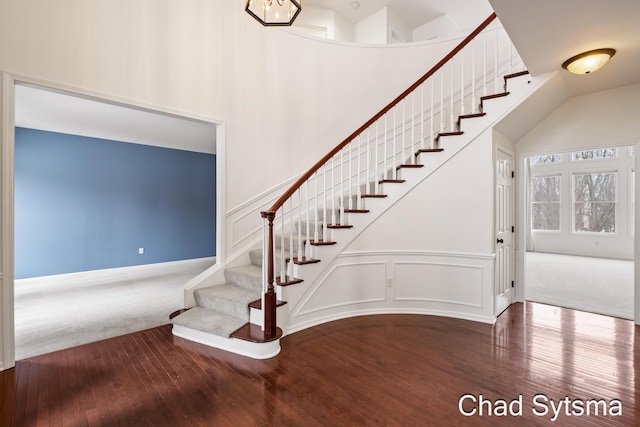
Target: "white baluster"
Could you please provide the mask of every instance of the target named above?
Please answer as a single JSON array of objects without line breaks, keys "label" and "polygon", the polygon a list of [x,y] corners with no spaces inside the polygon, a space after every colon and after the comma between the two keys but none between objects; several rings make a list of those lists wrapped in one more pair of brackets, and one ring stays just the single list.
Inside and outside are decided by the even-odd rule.
[{"label": "white baluster", "polygon": [[348,204],[348,210],[353,210],[353,173],[352,169],[353,159],[353,147],[354,141],[349,142],[349,156],[348,154],[349,162],[349,181]]},{"label": "white baluster", "polygon": [[370,127],[367,131],[367,167],[365,187],[365,193],[368,194],[372,194],[371,187],[371,146]]},{"label": "white baluster", "polygon": [[309,210],[310,212],[309,189],[309,181],[307,180],[304,185],[306,192],[306,228],[305,251],[305,258],[311,258],[311,247],[310,242],[311,244],[310,233],[310,216]]},{"label": "white baluster", "polygon": [[318,176],[317,171],[314,175],[315,190],[314,201],[314,242],[318,243],[319,239],[319,223],[318,225],[319,220],[318,215],[319,217],[318,194]]},{"label": "white baluster", "polygon": [[[268,265],[268,250],[267,252],[268,244],[268,233],[267,231],[268,227],[267,218],[263,218],[263,233],[262,256],[262,282],[261,303],[262,303],[261,307],[265,307],[265,295],[267,291],[268,285],[267,271]],[[264,321],[262,325],[262,329],[264,332]]]},{"label": "white baluster", "polygon": [[415,90],[411,96],[412,103],[411,116],[411,144],[409,156],[413,156],[414,164],[417,164],[417,157],[415,154],[417,150],[415,138]]},{"label": "white baluster", "polygon": [[283,204],[281,215],[281,243],[280,241],[281,246],[280,250],[281,260],[280,266],[281,268],[280,273],[281,283],[284,283],[286,280],[286,267],[285,262],[286,264],[285,255],[285,221],[284,206]]},{"label": "white baluster", "polygon": [[[397,152],[396,145],[397,125],[396,116],[396,109],[394,106],[393,113],[393,126],[392,133],[393,131],[392,148],[392,159],[391,163],[392,171],[391,175],[392,179],[397,179],[397,171],[396,166],[397,166],[396,162],[397,156],[396,157]],[[385,177],[386,179],[387,173],[385,168]]]},{"label": "white baluster", "polygon": [[508,49],[508,74],[512,74],[512,60],[513,62],[512,54],[512,50],[513,46],[508,36],[509,35],[505,35],[507,42],[506,42]]},{"label": "white baluster", "polygon": [[376,120],[375,137],[375,152],[374,150],[375,160],[374,171],[375,175],[374,180],[373,186],[374,184],[374,193],[372,194],[378,194],[379,186],[379,179],[378,177],[380,176],[378,172],[379,163],[378,154],[379,150],[378,137],[379,133],[378,128],[379,119],[377,122]]},{"label": "white baluster", "polygon": [[263,234],[262,257],[262,277],[263,295],[267,291],[267,287],[268,279],[267,275],[268,267],[268,221],[265,217],[263,220]]},{"label": "white baluster", "polygon": [[322,240],[327,242],[328,238],[327,218],[326,193],[326,181],[327,165],[326,162],[323,166],[323,212],[322,235]]},{"label": "white baluster", "polygon": [[[421,144],[422,148],[426,148],[426,141],[424,131],[424,86],[421,86],[421,132],[420,130],[421,136],[420,134]],[[433,76],[431,76],[432,84],[432,90],[433,88]],[[433,116],[432,119],[433,121]]]},{"label": "white baluster", "polygon": [[302,223],[301,225],[302,217],[302,188],[298,188],[298,199],[299,203],[298,210],[298,224],[297,228],[298,234],[298,247],[297,256],[298,260],[303,260],[303,251],[302,228]]},{"label": "white baluster", "polygon": [[460,66],[461,74],[461,80],[460,101],[460,114],[461,116],[465,114],[465,101],[464,80],[464,70],[465,72],[464,63],[464,51],[463,49],[460,53],[460,58],[461,62]]},{"label": "white baluster", "polygon": [[337,225],[336,218],[335,199],[336,199],[335,194],[335,164],[334,160],[336,159],[334,155],[331,159],[331,225]]},{"label": "white baluster", "polygon": [[346,225],[347,223],[344,210],[344,200],[345,196],[344,185],[345,180],[344,179],[344,147],[340,152],[341,157],[340,162],[340,179],[341,183],[340,192],[340,199],[339,210],[340,208],[339,217],[339,224]]},{"label": "white baluster", "polygon": [[293,266],[294,266],[293,262],[294,254],[293,235],[294,227],[294,214],[293,197],[289,198],[290,207],[290,211],[289,240],[289,260],[287,268],[287,272],[289,277],[294,277]]},{"label": "white baluster", "polygon": [[[433,75],[431,79],[431,84],[430,107],[430,148],[436,148],[435,142],[434,121],[434,111],[435,107],[434,98],[435,85],[434,81],[435,77]],[[424,109],[424,101],[423,103],[423,111]]]},{"label": "white baluster", "polygon": [[[361,135],[358,135],[357,161],[357,165],[358,177],[356,184],[357,184],[356,193],[356,202],[355,209],[357,210],[361,209],[361,197],[362,195],[361,190],[361,186],[363,181],[360,179],[361,163]],[[366,186],[366,178],[364,181]]]},{"label": "white baluster", "polygon": [[450,81],[450,122],[449,126],[451,131],[455,131],[454,108],[454,61],[453,57],[450,61],[451,76]]},{"label": "white baluster", "polygon": [[406,111],[407,97],[402,102],[402,150],[400,150],[402,157],[400,160],[402,165],[407,161],[411,164],[411,159],[407,155],[407,151],[406,153],[407,146],[405,145],[406,141],[406,123],[405,119],[406,115]]},{"label": "white baluster", "polygon": [[488,82],[487,81],[487,59],[488,51],[487,47],[488,41],[488,31],[484,30],[484,40],[483,63],[483,96],[487,96],[487,90],[488,92],[487,86]]},{"label": "white baluster", "polygon": [[476,42],[475,38],[472,42],[472,54],[471,77],[471,114],[474,114],[477,110],[476,96],[475,89],[476,78],[475,69],[475,58],[476,52],[475,48]]},{"label": "white baluster", "polygon": [[[388,155],[387,150],[387,113],[385,113],[384,118],[384,126],[383,147],[383,170],[382,179],[386,179],[387,177],[387,159]],[[380,178],[380,174],[376,179],[377,182]]]},{"label": "white baluster", "polygon": [[444,72],[441,68],[440,73],[441,78],[440,83],[440,133],[444,133],[444,78]]},{"label": "white baluster", "polygon": [[500,83],[498,77],[499,73],[498,72],[498,31],[496,28],[495,32],[494,63],[494,83],[495,93],[499,93],[503,91],[500,90]]}]

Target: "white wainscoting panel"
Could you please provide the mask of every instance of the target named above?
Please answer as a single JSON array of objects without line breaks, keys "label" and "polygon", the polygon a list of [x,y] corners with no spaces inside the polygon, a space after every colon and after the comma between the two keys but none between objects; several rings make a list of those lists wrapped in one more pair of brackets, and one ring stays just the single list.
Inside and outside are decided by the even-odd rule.
[{"label": "white wainscoting panel", "polygon": [[394,263],[395,290],[393,298],[397,301],[426,301],[453,304],[482,308],[483,304],[483,267],[476,265],[467,265],[447,263],[404,261]]},{"label": "white wainscoting panel", "polygon": [[454,252],[406,251],[343,252],[317,276],[317,281],[300,283],[299,294],[288,294],[287,299],[290,310],[286,333],[291,333],[326,322],[354,316],[398,313],[445,316],[489,323],[494,323],[493,301],[494,254],[478,254]]},{"label": "white wainscoting panel", "polygon": [[353,262],[332,266],[327,274],[321,277],[299,306],[294,315],[304,315],[345,306],[376,302],[384,302],[386,298],[385,282],[386,264],[382,262]]},{"label": "white wainscoting panel", "polygon": [[244,203],[226,212],[225,217],[225,222],[228,233],[228,239],[226,246],[228,256],[232,256],[239,252],[246,251],[257,244],[262,237],[262,229],[263,221],[260,215],[260,211],[268,209],[281,195],[299,176],[294,177],[274,187],[267,190]]}]

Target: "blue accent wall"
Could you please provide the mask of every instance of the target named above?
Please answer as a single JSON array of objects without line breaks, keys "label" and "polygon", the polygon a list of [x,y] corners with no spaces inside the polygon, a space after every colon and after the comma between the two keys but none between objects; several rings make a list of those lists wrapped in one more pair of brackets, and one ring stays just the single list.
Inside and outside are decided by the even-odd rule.
[{"label": "blue accent wall", "polygon": [[[21,128],[16,128],[15,179],[15,275],[17,279],[67,273],[215,256],[216,225],[216,161],[214,155]],[[138,255],[138,248],[144,248],[144,254]]]}]

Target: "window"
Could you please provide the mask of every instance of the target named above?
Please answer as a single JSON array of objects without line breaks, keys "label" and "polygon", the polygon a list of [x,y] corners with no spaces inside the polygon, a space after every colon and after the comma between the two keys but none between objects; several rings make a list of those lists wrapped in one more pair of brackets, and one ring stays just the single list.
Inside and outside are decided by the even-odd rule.
[{"label": "window", "polygon": [[606,148],[604,149],[599,149],[574,152],[572,152],[572,160],[576,161],[585,160],[601,159],[618,158],[618,148]]},{"label": "window", "polygon": [[616,203],[617,195],[616,190],[617,172],[607,172],[605,173],[596,173],[574,174],[573,179],[574,207],[574,231],[581,232],[616,233]]},{"label": "window", "polygon": [[531,214],[533,230],[549,230],[560,231],[561,187],[561,175],[555,175],[553,176],[537,176],[532,178],[532,186],[531,191],[532,199],[532,210]]},{"label": "window", "polygon": [[634,169],[630,171],[629,194],[629,233],[632,237],[635,233],[635,171]]},{"label": "window", "polygon": [[557,163],[561,161],[563,157],[559,154],[550,154],[548,155],[540,155],[531,157],[531,161],[533,165],[544,164],[553,163]]}]

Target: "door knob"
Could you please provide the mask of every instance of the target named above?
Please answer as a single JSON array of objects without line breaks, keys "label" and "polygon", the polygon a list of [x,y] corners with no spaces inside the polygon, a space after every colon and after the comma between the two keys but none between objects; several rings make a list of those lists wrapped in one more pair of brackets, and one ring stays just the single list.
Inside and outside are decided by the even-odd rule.
[{"label": "door knob", "polygon": [[504,243],[503,239],[497,239],[497,243]]}]

